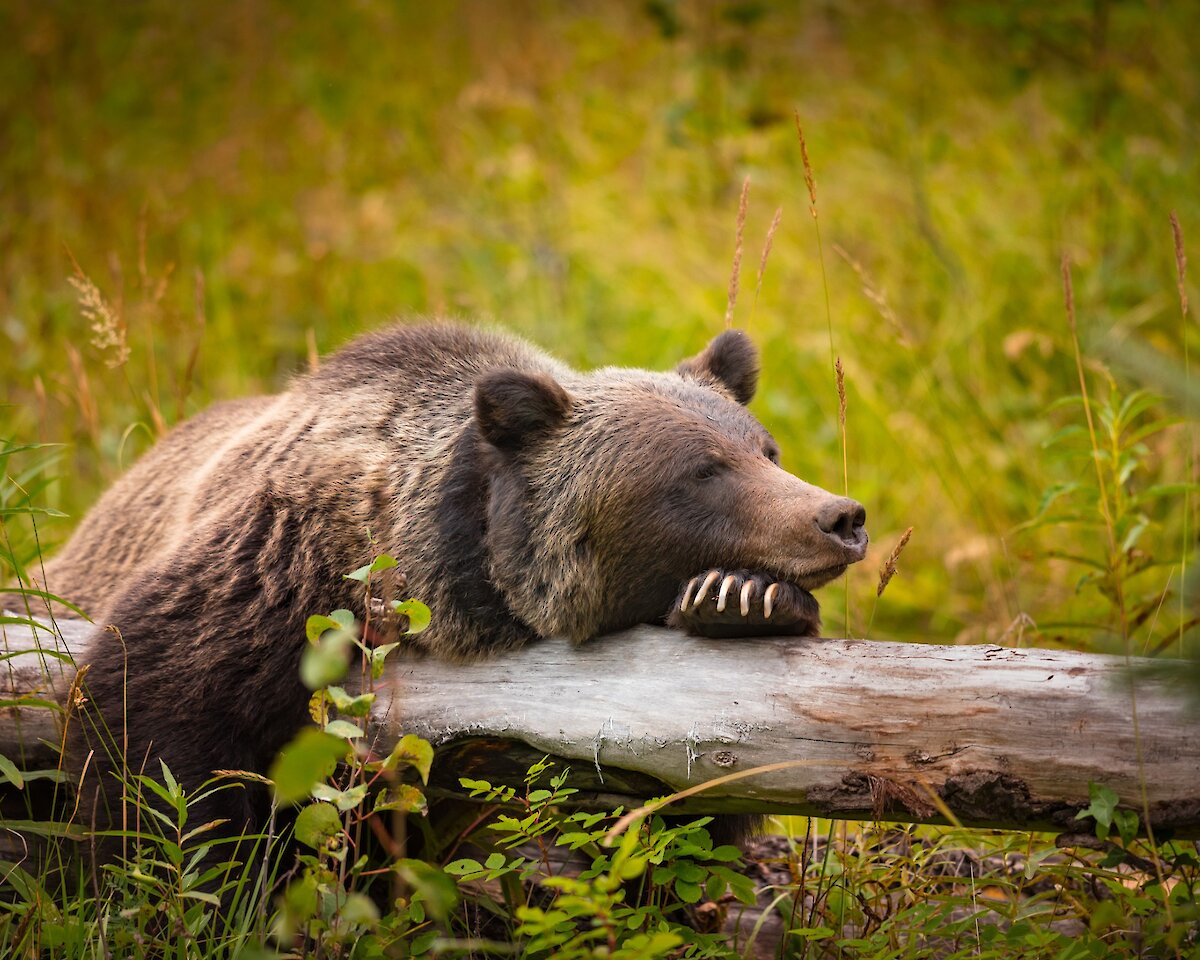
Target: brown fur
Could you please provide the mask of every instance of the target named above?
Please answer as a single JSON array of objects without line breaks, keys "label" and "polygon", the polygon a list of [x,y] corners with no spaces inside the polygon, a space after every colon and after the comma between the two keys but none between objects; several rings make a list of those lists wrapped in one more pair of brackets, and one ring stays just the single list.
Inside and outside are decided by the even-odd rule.
[{"label": "brown fur", "polygon": [[[361,588],[341,576],[380,551],[394,555],[407,577],[407,593],[429,603],[434,621],[420,642],[442,658],[474,658],[554,634],[580,640],[643,622],[672,622],[701,634],[816,632],[816,607],[809,592],[863,556],[862,507],[795,479],[778,467],[775,441],[742,405],[754,394],[758,358],[745,336],[729,331],[671,373],[608,368],[583,375],[514,338],[458,327],[395,327],[357,340],[279,395],[218,405],[177,428],[100,500],[47,572],[47,586],[119,630],[93,646],[88,694],[117,743],[127,734],[129,765],[162,756],[183,784],[194,788],[215,769],[263,770],[306,719],[307,694],[296,675],[306,616],[345,606],[363,616]],[[776,614],[765,623],[761,606],[747,620],[709,606],[681,615],[678,595],[689,578],[712,567],[758,578],[759,587],[782,580]],[[263,819],[264,796],[226,790],[204,815],[229,817],[236,826]],[[104,796],[119,757],[98,768]]]}]

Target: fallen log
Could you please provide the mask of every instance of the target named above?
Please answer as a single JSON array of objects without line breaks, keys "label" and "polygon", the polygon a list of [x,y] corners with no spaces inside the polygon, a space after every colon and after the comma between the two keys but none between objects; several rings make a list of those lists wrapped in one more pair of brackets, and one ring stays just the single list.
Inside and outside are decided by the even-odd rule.
[{"label": "fallen log", "polygon": [[[595,806],[635,805],[644,800],[770,764],[775,768],[722,782],[673,805],[681,813],[744,812],[945,823],[948,814],[965,825],[1061,831],[1074,828],[1092,781],[1105,784],[1161,833],[1200,837],[1200,720],[1164,677],[1139,675],[1125,658],[1063,651],[795,638],[708,641],[647,625],[576,647],[555,639],[473,665],[447,664],[413,654],[389,658],[371,720],[382,749],[405,733],[417,733],[439,748],[432,789],[453,794],[459,776],[518,784],[529,762],[545,755],[570,766],[579,803]],[[21,703],[21,698],[63,701],[74,673],[67,664],[38,657],[30,629],[4,627],[4,650],[23,653],[5,660],[6,709],[0,713],[0,753],[27,771],[56,763],[57,713]],[[59,621],[57,630],[38,631],[42,648],[69,651],[84,664],[96,629],[76,621]]]}]

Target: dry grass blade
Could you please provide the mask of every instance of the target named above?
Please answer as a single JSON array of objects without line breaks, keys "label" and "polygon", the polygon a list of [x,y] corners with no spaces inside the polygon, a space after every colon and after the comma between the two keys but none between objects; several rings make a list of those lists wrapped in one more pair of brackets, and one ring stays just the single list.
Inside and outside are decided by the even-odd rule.
[{"label": "dry grass blade", "polygon": [[64,344],[64,351],[72,374],[68,390],[74,393],[80,419],[85,426],[91,442],[100,445],[99,410],[90,387],[90,381],[82,358],[75,346],[69,342]]},{"label": "dry grass blade", "polygon": [[1181,228],[1176,212],[1171,212],[1169,216],[1172,229],[1177,272],[1177,284],[1182,313],[1185,319],[1188,312],[1188,300],[1186,290],[1186,273],[1187,261]]},{"label": "dry grass blade", "polygon": [[738,293],[740,270],[743,249],[744,229],[747,211],[750,180],[748,175],[744,180],[742,186],[737,217],[735,246],[728,292],[727,310],[725,316],[725,325],[727,329],[732,327],[732,321]]},{"label": "dry grass blade", "polygon": [[895,313],[887,299],[885,291],[876,284],[861,262],[856,259],[841,245],[833,242],[832,248],[835,253],[848,264],[858,277],[862,291],[867,300],[875,306],[880,316],[893,328],[901,345],[910,348],[913,342],[906,328]]},{"label": "dry grass blade", "polygon": [[782,214],[782,206],[776,210],[766,235],[758,269],[754,300],[755,307],[761,290],[768,258],[772,249],[775,235],[781,222]]},{"label": "dry grass blade", "polygon": [[[1078,336],[1069,256],[1065,252],[1061,259],[1061,271],[1064,295],[1064,302],[1073,348],[1083,405],[1097,478],[1098,489],[1100,493],[1099,504],[1105,524],[1109,546],[1110,556],[1116,553],[1115,528],[1110,510],[1099,445],[1084,369],[1081,349]],[[1127,640],[1127,630],[1123,621],[1123,635]],[[1125,606],[1121,603],[1122,612]]]},{"label": "dry grass blade", "polygon": [[908,543],[914,528],[910,526],[906,530],[880,569],[877,590],[877,597],[881,596],[890,581],[897,571],[897,562],[902,552]]}]

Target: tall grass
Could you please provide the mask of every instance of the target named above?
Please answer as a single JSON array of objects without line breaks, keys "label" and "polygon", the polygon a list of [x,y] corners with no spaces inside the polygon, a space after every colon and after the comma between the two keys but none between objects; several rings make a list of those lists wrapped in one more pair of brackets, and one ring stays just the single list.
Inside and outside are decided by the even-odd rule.
[{"label": "tall grass", "polygon": [[[669,26],[634,3],[549,11],[532,21],[497,8],[452,21],[436,10],[404,6],[307,16],[307,7],[256,0],[210,17],[156,0],[105,16],[87,7],[61,17],[29,1],[9,4],[0,16],[24,52],[4,61],[0,120],[15,146],[1,157],[0,378],[8,402],[3,433],[67,446],[70,483],[56,485],[49,504],[75,517],[157,433],[213,399],[279,388],[309,357],[397,314],[445,314],[500,321],[574,362],[669,366],[721,328],[730,213],[746,174],[754,181],[746,218],[764,224],[779,207],[788,215],[773,236],[770,272],[755,299],[752,334],[765,351],[759,414],[780,439],[789,469],[867,504],[874,544],[869,562],[826,590],[825,607],[869,610],[882,556],[910,524],[919,531],[871,629],[880,637],[996,639],[1023,613],[1048,624],[1088,619],[1070,568],[1045,556],[1043,534],[1011,539],[1057,471],[1042,452],[1049,404],[1073,389],[1074,372],[1052,279],[1059,247],[1067,246],[1094,312],[1080,328],[1085,351],[1093,332],[1131,333],[1178,359],[1197,334],[1170,317],[1161,235],[1152,226],[1173,206],[1184,228],[1200,216],[1177,118],[1197,113],[1190,42],[1176,11],[1114,10],[1098,52],[1090,6],[1019,15],[1003,3],[950,10],[869,3],[853,10],[766,7],[742,18],[682,8]],[[123,305],[129,362],[109,370],[78,305],[69,250],[109,306]],[[806,146],[820,170],[822,245],[846,252],[872,282],[815,252],[795,190],[805,179],[792,110],[804,116]],[[1170,433],[1153,441],[1149,469],[1178,479]],[[847,444],[830,376],[838,354],[846,371]],[[1166,505],[1160,536],[1181,542],[1183,505]],[[378,55],[416,35],[427,40],[400,60]],[[1086,643],[1081,632],[1050,629],[1039,642]],[[51,545],[67,535],[68,521],[44,526]]]},{"label": "tall grass", "polygon": [[[626,3],[550,6],[526,17],[498,6],[337,6],[252,0],[217,10],[167,2],[59,8],[18,0],[0,8],[0,28],[20,49],[0,63],[0,358],[0,436],[29,438],[36,448],[2,450],[0,582],[29,584],[42,550],[51,550],[106,485],[162,432],[212,400],[277,388],[347,337],[398,315],[447,315],[501,322],[573,362],[669,367],[734,320],[747,222],[769,222],[746,324],[763,351],[762,389],[753,409],[781,441],[788,469],[867,504],[873,545],[868,560],[823,592],[825,609],[860,610],[871,638],[966,643],[1029,634],[1022,642],[1183,654],[1195,641],[1196,427],[1190,360],[1199,333],[1189,311],[1184,237],[1200,219],[1196,35],[1186,7],[1067,3],[1044,9],[1012,4],[688,5]],[[821,879],[796,910],[811,930],[850,914],[898,951],[912,914],[894,912],[896,884],[935,896],[941,882],[920,858],[834,862],[829,843],[799,866]],[[1059,892],[1034,894],[1049,916],[1080,896],[1065,865]],[[1028,888],[1000,881],[1007,919],[1023,923]],[[961,926],[948,906],[937,921],[977,952],[998,947]],[[1106,343],[1146,349],[1154,363],[1122,366]],[[1062,321],[1063,249],[1072,263],[1068,324]],[[733,275],[724,279],[733,204],[738,204]],[[793,208],[804,181],[816,240]],[[1115,940],[1117,919],[1075,914]],[[835,900],[876,883],[866,905]],[[809,146],[823,175],[820,220]],[[1119,898],[1122,879],[1101,874]]]}]

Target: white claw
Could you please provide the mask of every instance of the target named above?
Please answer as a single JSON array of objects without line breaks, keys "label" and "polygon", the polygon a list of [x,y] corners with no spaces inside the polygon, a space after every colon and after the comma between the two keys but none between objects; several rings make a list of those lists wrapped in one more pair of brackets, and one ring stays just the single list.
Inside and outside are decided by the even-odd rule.
[{"label": "white claw", "polygon": [[767,589],[764,596],[763,608],[765,619],[770,619],[772,612],[774,600],[779,590],[779,583],[772,583]]},{"label": "white claw", "polygon": [[686,612],[690,600],[697,583],[698,577],[693,577],[688,583],[682,598],[680,608],[680,612]]},{"label": "white claw", "polygon": [[750,607],[750,602],[756,587],[754,580],[747,580],[741,591],[740,598],[740,611],[742,616],[745,617],[749,615]]},{"label": "white claw", "polygon": [[721,576],[718,570],[711,570],[701,584],[696,596],[694,603],[694,607],[699,607],[707,595],[709,590],[713,585]]},{"label": "white claw", "polygon": [[716,608],[718,612],[724,612],[726,605],[728,594],[736,582],[736,575],[730,574],[723,580],[719,593]]}]

